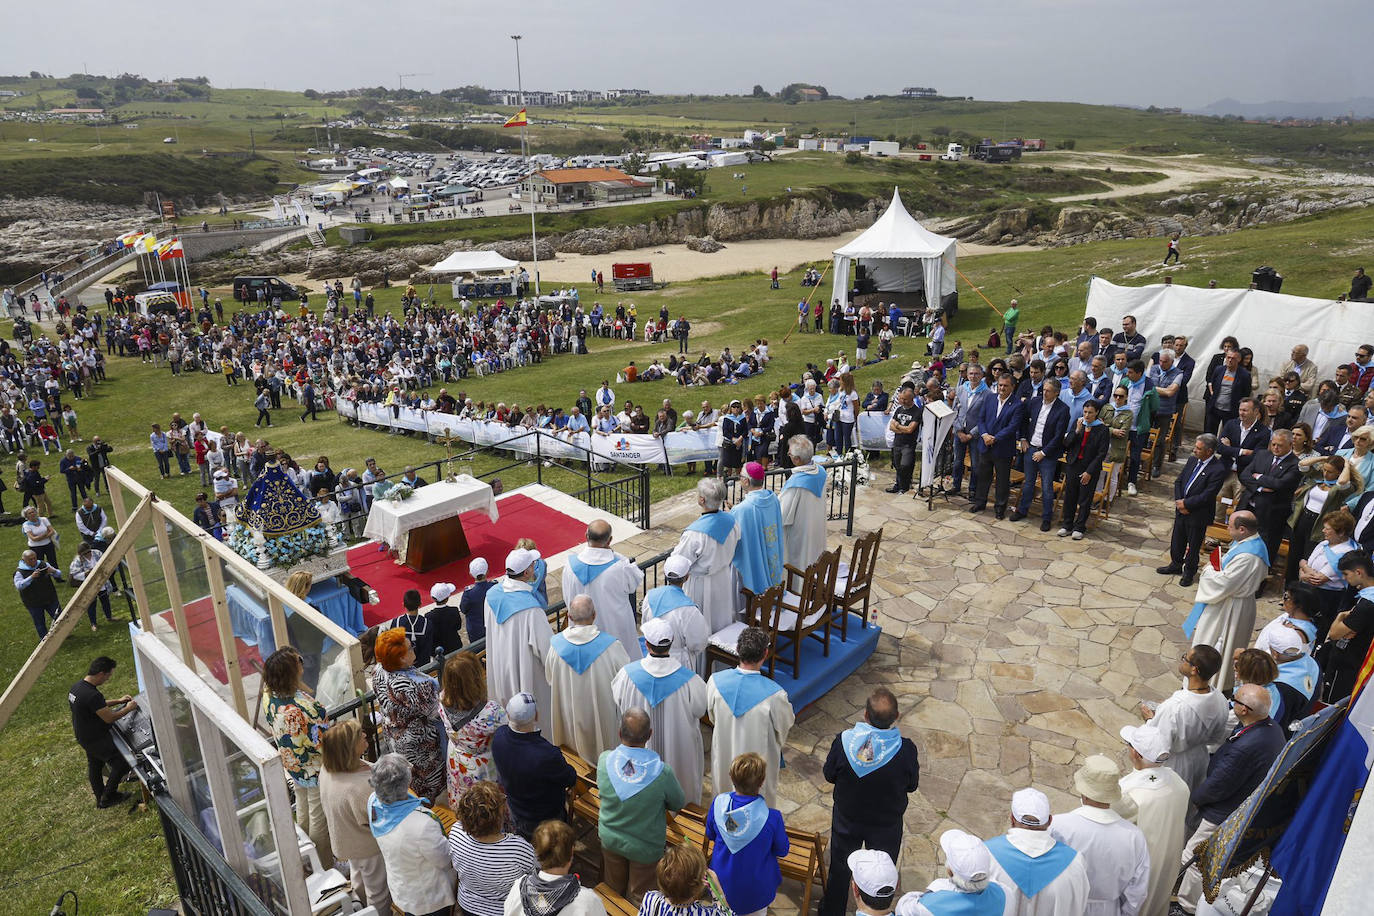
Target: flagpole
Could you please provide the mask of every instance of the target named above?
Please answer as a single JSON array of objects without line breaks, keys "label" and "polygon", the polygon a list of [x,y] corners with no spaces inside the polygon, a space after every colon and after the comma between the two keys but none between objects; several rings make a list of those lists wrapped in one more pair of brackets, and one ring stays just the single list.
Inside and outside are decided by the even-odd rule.
[{"label": "flagpole", "polygon": [[[523,35],[512,35],[511,37],[515,44],[517,63],[517,89],[519,96],[521,109],[525,116],[520,127],[521,147],[521,154],[525,162],[528,178],[529,162],[526,134],[528,115],[523,88],[519,47]],[[539,272],[537,246],[537,234],[535,220],[535,212],[538,207],[531,192],[530,209],[532,249],[536,301],[540,291]]]}]

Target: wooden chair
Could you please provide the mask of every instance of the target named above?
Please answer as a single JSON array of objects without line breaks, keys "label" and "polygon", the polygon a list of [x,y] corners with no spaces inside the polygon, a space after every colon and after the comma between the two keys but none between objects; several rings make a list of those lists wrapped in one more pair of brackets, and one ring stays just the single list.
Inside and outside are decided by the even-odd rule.
[{"label": "wooden chair", "polygon": [[882,527],[858,538],[854,543],[847,573],[844,577],[837,576],[834,594],[833,612],[838,623],[842,642],[847,640],[847,625],[850,612],[858,609],[861,616],[862,627],[866,629],[868,625],[871,596],[871,585],[883,532]]},{"label": "wooden chair", "polygon": [[1157,428],[1152,428],[1149,433],[1147,441],[1141,452],[1141,465],[1146,481],[1153,478],[1153,461],[1156,448],[1161,447],[1160,438],[1161,431]]},{"label": "wooden chair", "polygon": [[[747,626],[758,626],[768,633],[770,650],[776,648],[778,620],[783,607],[783,585],[779,584],[760,595],[749,593],[744,620],[734,622],[709,637],[705,653],[706,672],[709,677],[714,662],[719,662],[727,667],[736,667],[739,663],[737,648],[739,636]],[[767,662],[767,675],[772,678],[775,660],[771,650]]]},{"label": "wooden chair", "polygon": [[594,887],[594,891],[601,900],[609,916],[637,916],[639,908],[613,890],[605,882]]},{"label": "wooden chair", "polygon": [[781,655],[780,649],[786,644],[791,644],[791,669],[794,677],[800,677],[800,658],[803,639],[812,638],[822,642],[824,655],[828,657],[832,617],[830,609],[834,594],[839,562],[840,548],[822,552],[815,562],[804,572],[790,565],[785,565],[787,590],[782,599],[783,607],[777,615],[777,641],[773,655]]}]

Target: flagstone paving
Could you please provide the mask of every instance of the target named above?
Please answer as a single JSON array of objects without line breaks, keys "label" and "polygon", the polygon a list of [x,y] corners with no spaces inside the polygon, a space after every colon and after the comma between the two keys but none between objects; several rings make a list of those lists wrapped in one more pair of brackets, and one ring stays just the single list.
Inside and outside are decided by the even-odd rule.
[{"label": "flagstone paving", "polygon": [[[885,685],[899,697],[901,730],[917,744],[921,759],[920,789],[910,798],[901,865],[904,889],[921,889],[938,874],[938,835],[956,826],[987,838],[1006,830],[1011,793],[1030,784],[1047,793],[1056,812],[1076,807],[1071,778],[1083,757],[1097,752],[1121,759],[1120,726],[1138,722],[1139,701],[1161,699],[1177,688],[1176,661],[1187,646],[1180,629],[1194,592],[1153,571],[1165,555],[1172,522],[1171,487],[1178,465],[1166,466],[1165,480],[1142,484],[1140,497],[1120,497],[1109,520],[1097,520],[1082,542],[1040,532],[1036,514],[1019,524],[967,513],[963,498],[927,504],[882,492],[892,479],[875,461],[873,481],[858,493],[855,533],[882,527],[884,534],[873,585],[882,637],[869,663],[799,714],[787,744],[778,805],[790,826],[824,832],[829,828],[831,788],[822,778],[821,767],[834,736],[859,718],[869,690]],[[640,558],[671,547],[698,510],[690,492],[653,506],[654,528],[617,547]],[[796,884],[786,881],[774,910],[795,913],[800,897]],[[832,522],[830,542],[848,544],[842,524]],[[1272,600],[1260,602],[1260,625],[1273,616]]]}]

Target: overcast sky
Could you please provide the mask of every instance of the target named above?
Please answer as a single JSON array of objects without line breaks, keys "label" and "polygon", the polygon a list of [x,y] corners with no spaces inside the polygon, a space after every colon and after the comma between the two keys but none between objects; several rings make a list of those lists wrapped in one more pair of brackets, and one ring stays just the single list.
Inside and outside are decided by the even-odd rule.
[{"label": "overcast sky", "polygon": [[150,78],[207,75],[215,86],[336,89],[370,85],[397,86],[398,72],[429,74],[407,77],[404,85],[435,90],[473,83],[497,89],[516,85],[512,32],[522,32],[521,55],[526,89],[636,87],[658,92],[747,93],[756,82],[773,92],[790,81],[813,82],[843,96],[898,92],[904,86],[933,86],[945,94],[1004,100],[1028,99],[1198,107],[1219,99],[1321,101],[1374,94],[1367,74],[1374,6],[1369,0],[1321,0],[1304,4],[1263,0],[957,0],[929,3],[814,0],[667,3],[660,0],[525,0],[420,4],[349,0],[241,0],[153,7],[79,0],[26,6],[24,26],[0,33],[1,72],[137,72]]}]

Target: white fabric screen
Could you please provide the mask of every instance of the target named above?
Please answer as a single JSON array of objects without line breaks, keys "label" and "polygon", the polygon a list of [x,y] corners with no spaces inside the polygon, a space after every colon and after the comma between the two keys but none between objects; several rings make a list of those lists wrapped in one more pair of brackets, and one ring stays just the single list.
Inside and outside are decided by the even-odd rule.
[{"label": "white fabric screen", "polygon": [[1120,331],[1122,317],[1130,313],[1136,317],[1139,331],[1148,340],[1147,355],[1157,350],[1162,333],[1186,334],[1189,338],[1188,352],[1199,366],[1189,385],[1190,400],[1200,404],[1207,381],[1202,376],[1211,355],[1217,351],[1224,336],[1232,335],[1254,352],[1254,390],[1259,395],[1289,357],[1294,344],[1305,343],[1322,379],[1333,377],[1335,366],[1352,362],[1357,347],[1374,339],[1374,307],[1367,303],[1340,302],[1245,289],[1212,289],[1160,284],[1141,287],[1122,287],[1094,277],[1090,284],[1085,315],[1096,317],[1099,327]]}]

